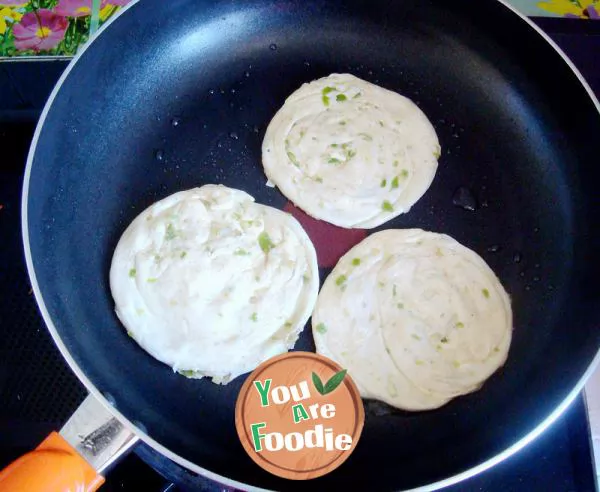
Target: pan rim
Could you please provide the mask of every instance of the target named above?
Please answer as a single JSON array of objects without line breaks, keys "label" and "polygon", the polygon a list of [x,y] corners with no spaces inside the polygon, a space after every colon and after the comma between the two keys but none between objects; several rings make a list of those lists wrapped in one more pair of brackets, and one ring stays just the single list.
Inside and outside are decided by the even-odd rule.
[{"label": "pan rim", "polygon": [[[58,333],[44,301],[37,279],[30,246],[28,224],[28,201],[31,172],[38,141],[47,116],[63,84],[78,61],[99,36],[117,19],[141,0],[133,0],[105,23],[88,41],[74,57],[61,75],[44,106],[36,127],[30,146],[26,163],[21,200],[21,231],[27,270],[38,308],[55,344],[72,371],[91,394],[110,412],[145,443],[153,449],[181,466],[202,476],[224,485],[244,490],[261,491],[268,490],[231,479],[213,472],[189,461],[170,450],[148,435],[111,404],[89,379],[74,359]],[[495,456],[473,467],[449,477],[429,484],[410,489],[414,491],[435,491],[456,484],[481,473],[489,469],[515,454],[538,437],[560,417],[576,398],[591,375],[600,364],[600,349],[574,387],[556,408],[534,428],[509,447]],[[590,86],[576,66],[557,44],[535,23],[505,0],[494,0],[509,10],[524,22],[546,41],[564,61],[575,75],[587,93],[600,116],[600,103]]]}]

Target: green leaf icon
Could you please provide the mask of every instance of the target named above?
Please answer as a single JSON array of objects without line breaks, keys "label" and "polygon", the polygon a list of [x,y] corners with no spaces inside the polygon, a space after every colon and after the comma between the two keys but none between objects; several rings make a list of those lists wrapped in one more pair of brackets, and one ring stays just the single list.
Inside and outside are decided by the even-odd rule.
[{"label": "green leaf icon", "polygon": [[325,385],[323,394],[327,394],[333,392],[342,382],[348,370],[344,369],[334,375],[329,379]]},{"label": "green leaf icon", "polygon": [[342,382],[348,370],[345,369],[334,375],[326,382],[325,386],[317,374],[313,372],[312,375],[312,380],[314,385],[316,389],[321,395],[325,395],[334,391]]},{"label": "green leaf icon", "polygon": [[324,387],[322,382],[318,375],[314,372],[312,374],[312,378],[313,384],[318,392],[322,395],[324,394]]}]

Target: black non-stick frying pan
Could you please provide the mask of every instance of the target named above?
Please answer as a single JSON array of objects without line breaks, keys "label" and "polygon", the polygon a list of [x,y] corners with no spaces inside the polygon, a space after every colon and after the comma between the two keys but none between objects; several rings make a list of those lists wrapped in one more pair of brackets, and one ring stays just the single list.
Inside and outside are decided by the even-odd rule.
[{"label": "black non-stick frying pan", "polygon": [[[448,484],[482,470],[518,450],[551,423],[581,389],[600,345],[600,262],[598,140],[600,136],[599,106],[582,78],[550,41],[508,6],[496,0],[372,0],[366,1],[256,0],[142,0],[119,17],[70,65],[44,112],[33,143],[24,184],[23,228],[26,256],[34,290],[44,318],[71,367],[94,395],[113,406],[115,414],[130,426],[134,422],[144,441],[197,472],[218,474],[223,482],[279,489],[347,487],[382,490]],[[514,337],[507,363],[479,391],[431,412],[405,413],[366,401],[366,425],[357,449],[341,468],[310,483],[285,481],[260,470],[245,453],[234,430],[234,404],[244,376],[225,386],[183,378],[145,353],[127,335],[115,315],[107,279],[112,252],[127,224],[149,204],[174,192],[213,182],[248,191],[261,203],[283,208],[287,200],[276,190],[266,187],[261,164],[261,144],[266,126],[286,97],[303,83],[336,72],[348,72],[412,98],[435,125],[444,151],[433,185],[411,211],[377,229],[418,227],[450,235],[485,257],[513,299]],[[318,251],[341,243],[345,234],[326,230],[315,240]],[[309,329],[305,329],[296,349],[315,350]],[[330,269],[321,268],[322,282]]]}]

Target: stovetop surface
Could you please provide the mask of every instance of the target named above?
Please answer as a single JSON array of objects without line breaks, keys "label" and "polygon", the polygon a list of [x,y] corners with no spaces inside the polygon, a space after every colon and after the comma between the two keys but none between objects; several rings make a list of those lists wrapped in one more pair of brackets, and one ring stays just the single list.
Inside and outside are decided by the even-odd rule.
[{"label": "stovetop surface", "polygon": [[[0,63],[0,233],[0,467],[34,447],[52,430],[59,429],[85,396],[87,392],[68,368],[55,347],[36,307],[23,259],[20,226],[20,197],[25,159],[37,119],[50,90],[66,66],[66,62]],[[560,419],[540,437],[517,454],[492,469],[446,490],[489,491],[528,491],[532,490],[561,491],[589,491],[595,489],[595,475],[590,445],[589,430],[584,401],[581,395]],[[219,485],[190,473],[155,453],[145,445],[141,445],[109,474],[103,491],[153,491],[223,490]],[[559,43],[584,74],[596,92],[600,96],[600,66],[596,62],[600,47],[600,22],[538,19],[538,23]]]}]

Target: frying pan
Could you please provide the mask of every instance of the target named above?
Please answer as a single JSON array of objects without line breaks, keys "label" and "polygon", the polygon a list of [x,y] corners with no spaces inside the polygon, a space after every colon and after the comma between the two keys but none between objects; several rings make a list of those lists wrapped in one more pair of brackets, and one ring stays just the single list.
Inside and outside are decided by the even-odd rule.
[{"label": "frying pan", "polygon": [[[592,370],[600,343],[600,250],[597,140],[600,133],[599,105],[582,77],[551,41],[504,3],[493,0],[371,0],[367,1],[257,0],[168,1],[146,0],[135,4],[115,20],[69,66],[45,108],[31,148],[24,185],[23,220],[25,252],[35,294],[48,327],[70,366],[97,399],[152,447],[194,471],[233,486],[284,489],[348,487],[381,490],[445,486],[478,472],[509,456],[543,431],[571,402]],[[366,424],[358,448],[341,468],[310,483],[285,481],[260,470],[245,453],[234,430],[234,406],[243,376],[224,386],[179,376],[141,350],[127,335],[115,316],[107,278],[112,252],[126,225],[149,204],[174,192],[213,182],[248,191],[258,202],[284,209],[288,201],[276,190],[266,187],[260,150],[266,125],[288,95],[303,83],[335,72],[348,72],[412,98],[435,125],[444,151],[433,186],[411,211],[376,229],[417,227],[448,234],[484,256],[511,296],[514,314],[514,336],[507,363],[478,392],[456,399],[435,412],[405,413],[366,401]],[[319,252],[346,248],[350,233],[312,223]],[[305,329],[295,349],[315,350],[309,329]],[[332,265],[323,259],[320,273],[322,282]]]}]

